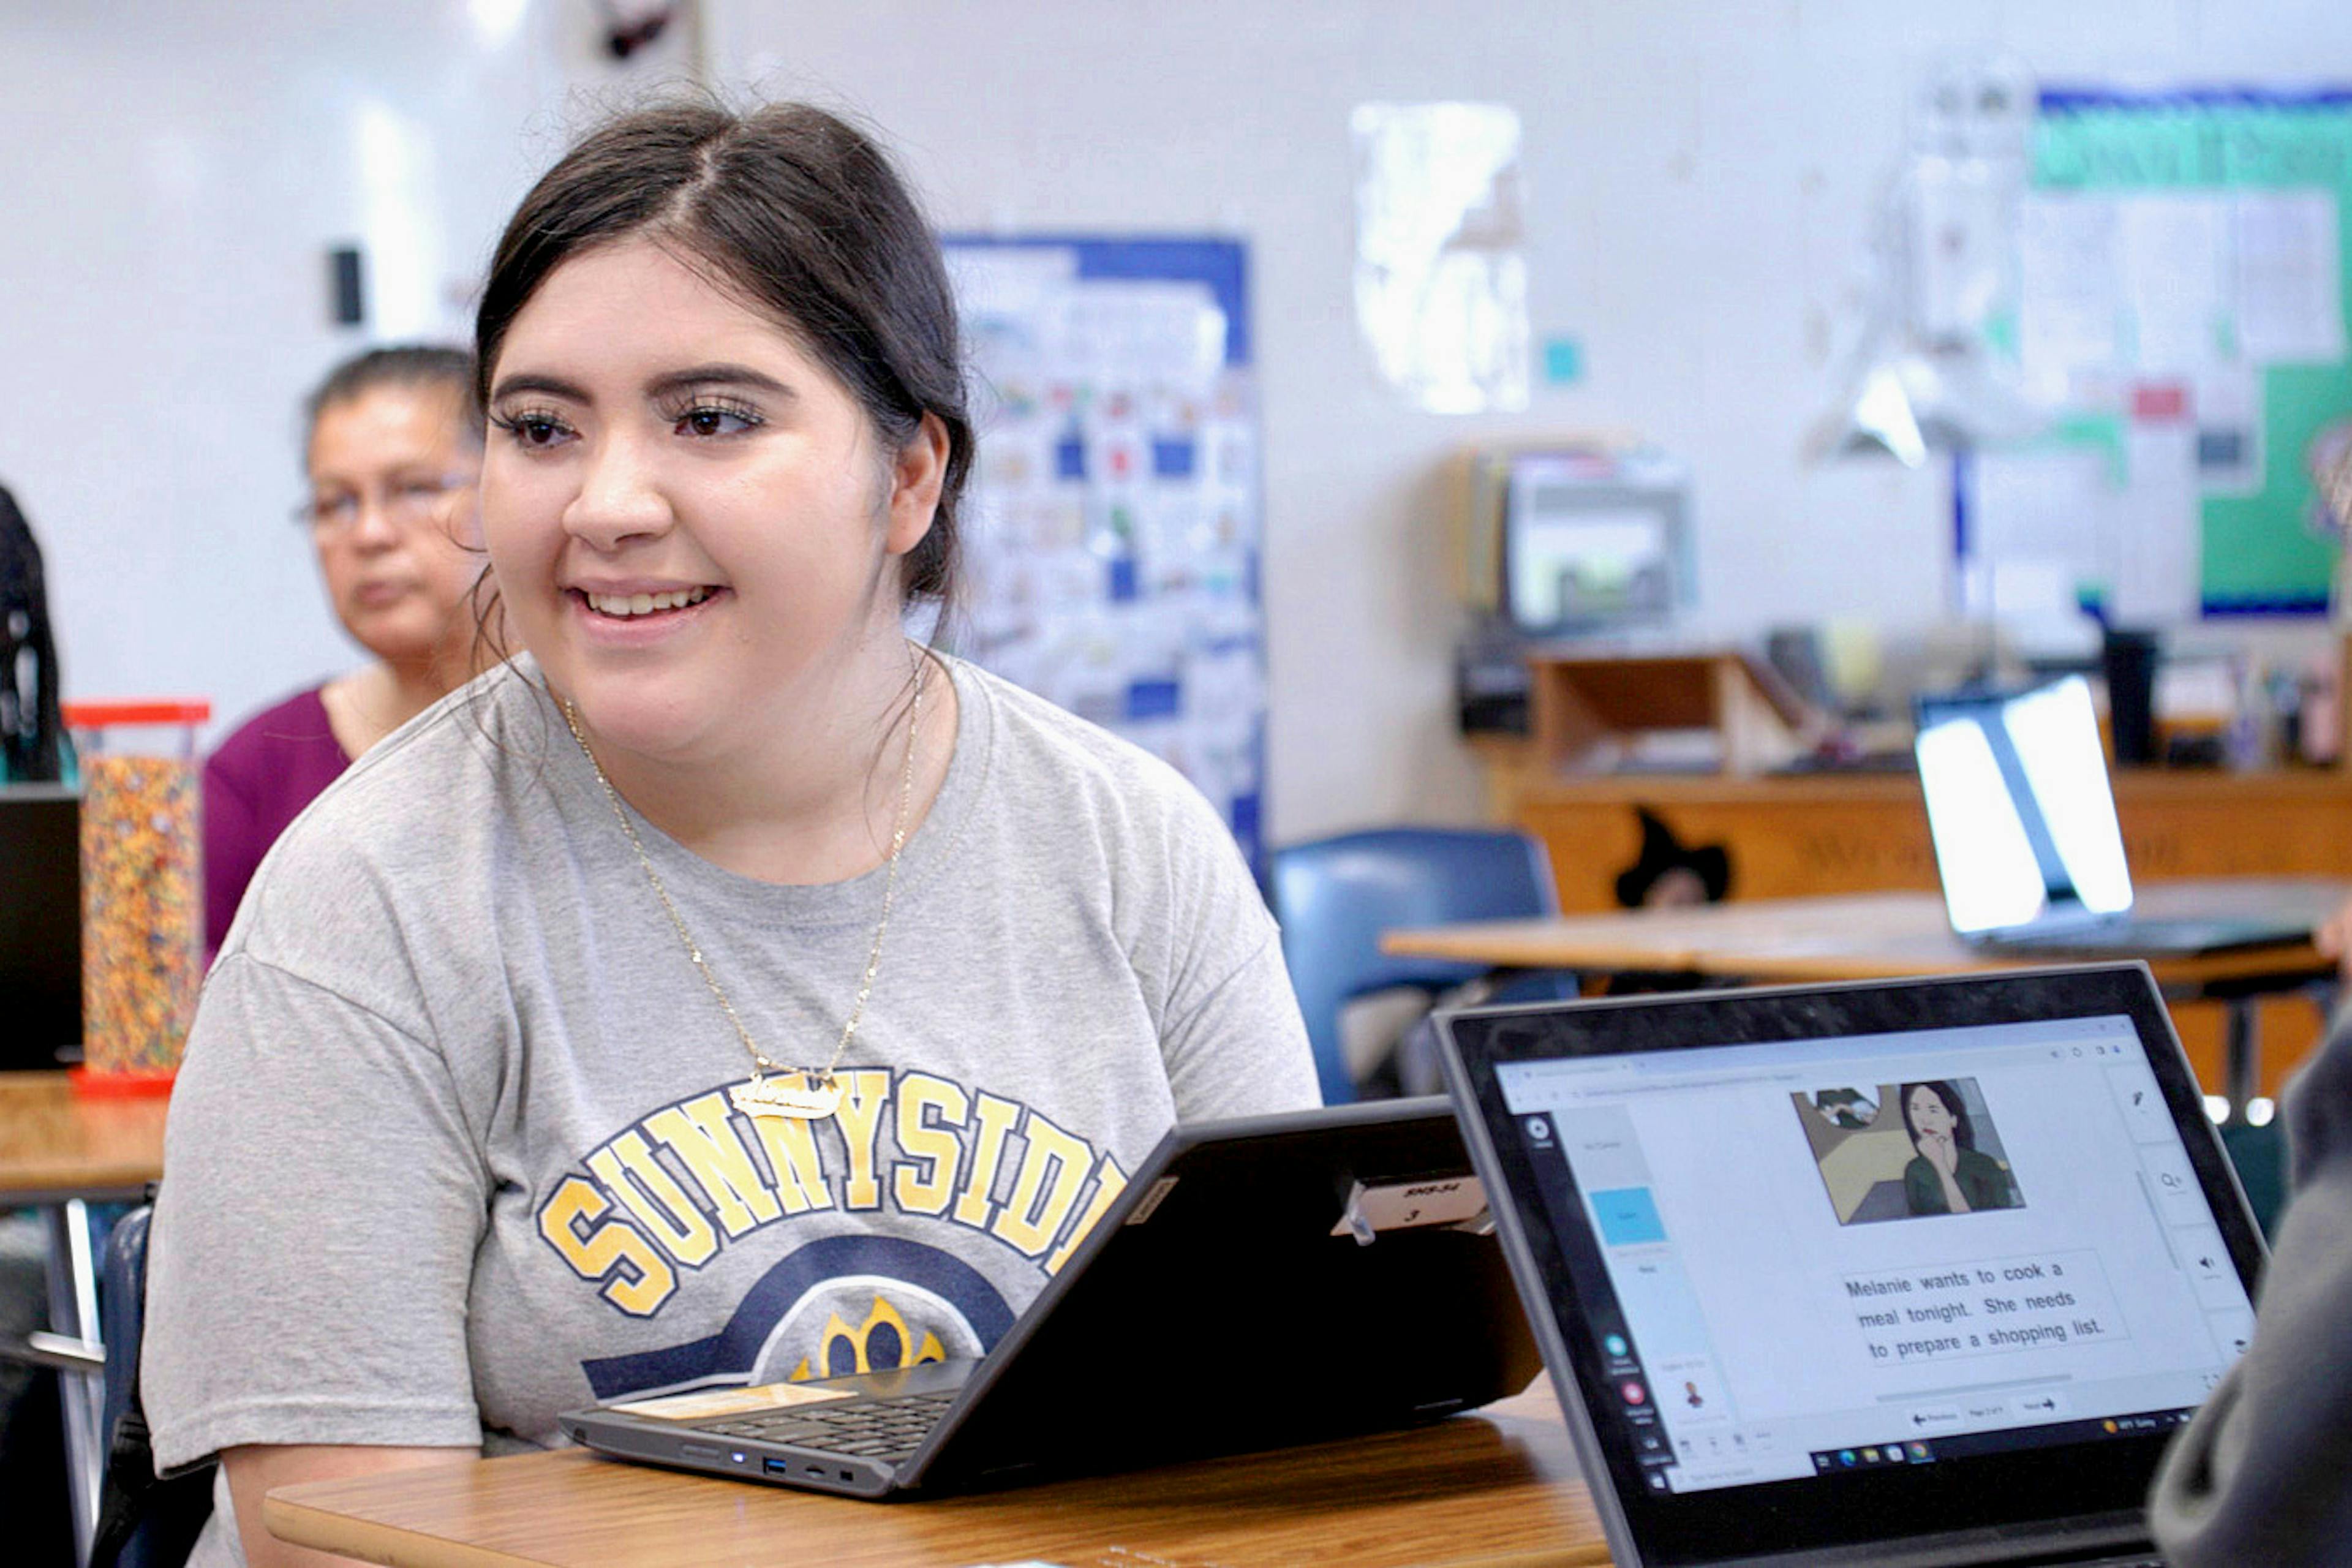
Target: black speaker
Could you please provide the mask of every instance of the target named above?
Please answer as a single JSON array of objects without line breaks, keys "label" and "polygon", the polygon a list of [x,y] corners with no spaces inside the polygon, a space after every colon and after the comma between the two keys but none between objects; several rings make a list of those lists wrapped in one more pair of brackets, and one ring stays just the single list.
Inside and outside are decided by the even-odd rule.
[{"label": "black speaker", "polygon": [[328,251],[331,319],[333,325],[348,327],[365,325],[366,317],[362,252],[355,245],[332,247]]},{"label": "black speaker", "polygon": [[2109,628],[2103,641],[2103,662],[2107,689],[2113,759],[2120,766],[2147,765],[2158,761],[2153,716],[2153,693],[2159,655],[2159,640],[2153,631]]}]

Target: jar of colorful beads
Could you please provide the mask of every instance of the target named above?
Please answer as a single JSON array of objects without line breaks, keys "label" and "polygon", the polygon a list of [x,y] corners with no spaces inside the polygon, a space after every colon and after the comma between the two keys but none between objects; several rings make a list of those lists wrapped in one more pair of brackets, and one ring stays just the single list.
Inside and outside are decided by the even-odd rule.
[{"label": "jar of colorful beads", "polygon": [[84,1004],[82,1088],[101,1093],[167,1089],[179,1062],[201,983],[202,900],[197,732],[211,712],[204,700],[141,700],[66,703],[61,711],[74,745],[82,793],[79,826]]}]

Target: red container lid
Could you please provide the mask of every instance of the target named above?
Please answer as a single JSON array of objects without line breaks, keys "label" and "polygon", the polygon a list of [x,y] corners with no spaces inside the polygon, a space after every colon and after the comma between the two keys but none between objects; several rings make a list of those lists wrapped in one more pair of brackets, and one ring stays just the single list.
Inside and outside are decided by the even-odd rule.
[{"label": "red container lid", "polygon": [[175,1080],[176,1069],[99,1069],[83,1065],[68,1068],[68,1082],[75,1092],[87,1097],[108,1099],[142,1098],[170,1095]]},{"label": "red container lid", "polygon": [[66,725],[75,728],[99,728],[113,724],[193,723],[208,721],[212,713],[209,699],[131,699],[126,700],[62,702],[59,710]]}]

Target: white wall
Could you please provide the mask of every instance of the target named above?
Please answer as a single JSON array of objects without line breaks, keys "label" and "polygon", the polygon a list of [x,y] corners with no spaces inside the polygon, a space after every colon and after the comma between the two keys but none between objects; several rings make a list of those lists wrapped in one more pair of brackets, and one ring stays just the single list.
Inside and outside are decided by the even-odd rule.
[{"label": "white wall", "polygon": [[[358,661],[324,602],[307,534],[290,520],[302,486],[298,404],[332,363],[382,338],[463,341],[470,328],[471,294],[499,224],[564,139],[570,88],[618,76],[593,60],[585,5],[492,0],[403,8],[397,31],[383,7],[353,4],[199,6],[158,0],[43,7],[0,0],[0,482],[13,489],[42,542],[68,697],[209,695],[223,721]],[[327,249],[354,241],[366,248],[373,321],[364,331],[330,325]]]},{"label": "white wall", "polygon": [[[2332,0],[1182,0],[1179,3],[709,0],[705,47],[719,78],[859,109],[888,132],[945,226],[1233,233],[1251,241],[1266,452],[1266,586],[1273,683],[1270,829],[1278,840],[1373,822],[1472,816],[1475,778],[1450,729],[1450,644],[1436,473],[1457,444],[1498,435],[1628,426],[1691,460],[1701,560],[1700,628],[1738,636],[1781,621],[1868,614],[1898,632],[1934,621],[1947,599],[1945,500],[1939,477],[1864,466],[1808,471],[1796,455],[1844,345],[1870,202],[1898,155],[1914,85],[1942,58],[2001,47],[2050,79],[2352,79],[2352,14]],[[158,0],[26,18],[0,5],[0,479],[16,489],[48,548],[74,692],[201,689],[235,711],[335,667],[342,654],[285,510],[296,497],[291,408],[301,389],[349,342],[323,327],[322,247],[359,232],[364,214],[354,101],[371,93],[416,128],[441,278],[461,292],[505,208],[561,142],[568,85],[623,80],[586,54],[586,0],[534,0],[513,38],[489,43],[473,20],[498,5],[227,7],[201,26]],[[1350,109],[1362,101],[1450,99],[1507,102],[1523,117],[1533,328],[1582,341],[1587,378],[1509,417],[1446,418],[1411,411],[1378,384],[1353,324]]]}]

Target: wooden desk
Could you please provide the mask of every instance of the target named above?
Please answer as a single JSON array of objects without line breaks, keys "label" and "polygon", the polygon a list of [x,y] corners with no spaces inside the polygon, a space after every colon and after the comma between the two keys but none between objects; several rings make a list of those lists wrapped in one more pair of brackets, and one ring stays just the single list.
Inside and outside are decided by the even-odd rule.
[{"label": "wooden desk", "polygon": [[48,1204],[74,1198],[98,1200],[138,1197],[161,1174],[166,1100],[163,1097],[101,1098],[76,1094],[63,1071],[0,1072],[0,1202],[12,1205]]},{"label": "wooden desk", "polygon": [[[1382,938],[1387,952],[1460,960],[1496,967],[1556,968],[1609,973],[1670,972],[1762,982],[1862,979],[2019,967],[2033,960],[1972,948],[1951,934],[1938,894],[1883,892],[1818,898],[1777,900],[1392,931]],[[2307,944],[2153,961],[2150,967],[2169,998],[2220,999],[2231,1006],[2231,1037],[2219,1056],[2194,1062],[2207,1086],[2240,1100],[2254,1093],[2274,1093],[2284,1063],[2263,1072],[2253,1051],[2253,994],[2331,981],[2334,964]],[[2264,914],[2317,921],[2339,908],[2352,886],[2328,879],[2241,879],[2152,884],[2140,894],[2137,908],[2150,917],[2200,913]]]},{"label": "wooden desk", "polygon": [[52,1333],[66,1343],[38,1355],[59,1368],[69,1488],[78,1560],[86,1555],[92,1531],[106,1436],[100,1429],[103,1374],[83,1363],[103,1353],[97,1341],[96,1273],[87,1203],[138,1198],[161,1175],[166,1102],[163,1097],[91,1098],[75,1093],[64,1072],[0,1072],[0,1208],[29,1207],[40,1210],[47,1236],[46,1266]]},{"label": "wooden desk", "polygon": [[568,1450],[279,1489],[264,1504],[268,1527],[284,1540],[404,1568],[719,1568],[785,1561],[857,1568],[943,1568],[1038,1561],[1071,1568],[1230,1568],[1335,1563],[1363,1568],[1528,1568],[1611,1561],[1548,1386],[1541,1384],[1511,1402],[1422,1428],[1343,1443],[970,1496],[891,1503],[862,1502],[658,1470]]}]

